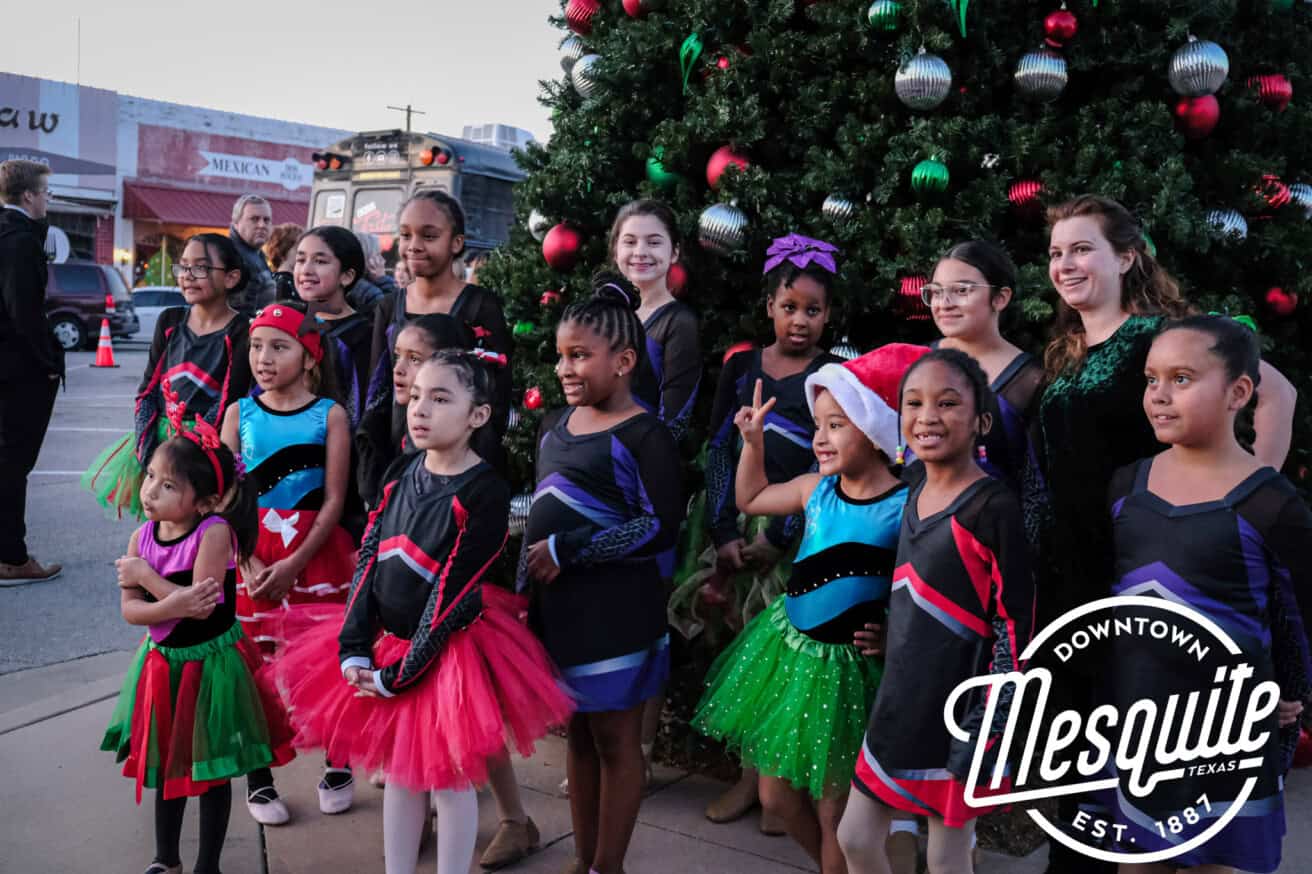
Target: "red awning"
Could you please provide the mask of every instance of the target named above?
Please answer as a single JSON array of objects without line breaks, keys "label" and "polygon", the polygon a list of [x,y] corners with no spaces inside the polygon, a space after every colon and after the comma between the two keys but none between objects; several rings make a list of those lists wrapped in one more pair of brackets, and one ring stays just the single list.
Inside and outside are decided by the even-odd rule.
[{"label": "red awning", "polygon": [[[231,223],[231,211],[238,194],[179,187],[160,183],[147,183],[124,180],[123,218],[147,220],[170,224],[213,227],[228,227]],[[308,216],[309,201],[284,199],[261,195],[272,205],[274,224],[290,223],[304,225]]]}]

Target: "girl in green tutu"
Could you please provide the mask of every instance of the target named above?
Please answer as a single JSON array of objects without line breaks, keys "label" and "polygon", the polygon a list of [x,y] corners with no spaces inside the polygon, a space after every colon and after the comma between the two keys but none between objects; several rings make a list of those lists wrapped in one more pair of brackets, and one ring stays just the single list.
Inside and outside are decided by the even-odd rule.
[{"label": "girl in green tutu", "polygon": [[236,621],[236,561],[253,550],[256,526],[254,489],[242,481],[241,463],[220,442],[218,433],[202,419],[190,429],[181,428],[182,405],[171,416],[177,436],[161,444],[149,459],[139,496],[148,521],[130,537],[127,554],[117,561],[122,615],[132,625],[146,626],[148,632],[131,665],[100,747],[123,761],[123,774],[134,781],[139,804],[143,788],[155,789],[155,855],[145,874],[181,874],[179,843],[187,797],[199,797],[200,837],[196,874],[217,874],[231,806],[231,779],[259,768],[283,764],[292,758],[292,732],[278,694],[257,650]]},{"label": "girl in green tutu", "polygon": [[752,515],[784,516],[805,513],[803,532],[786,591],[750,623],[710,669],[707,688],[693,721],[704,734],[722,740],[758,773],[761,804],[818,863],[823,874],[839,874],[846,870],[836,834],[850,779],[881,674],[881,661],[871,656],[870,629],[883,621],[907,489],[893,471],[893,455],[898,455],[897,386],[905,370],[928,349],[892,343],[845,364],[828,363],[806,378],[806,398],[817,427],[812,445],[819,471],[770,485],[766,472],[764,429],[775,398],[762,402],[762,383],[757,381],[751,406],[744,406],[733,419],[744,442],[735,480],[737,508]]}]

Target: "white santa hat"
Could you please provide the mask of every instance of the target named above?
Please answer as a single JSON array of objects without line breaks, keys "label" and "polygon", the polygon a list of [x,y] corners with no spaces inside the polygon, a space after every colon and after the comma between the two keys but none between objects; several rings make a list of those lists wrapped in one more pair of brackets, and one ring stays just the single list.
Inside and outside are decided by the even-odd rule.
[{"label": "white santa hat", "polygon": [[815,413],[815,400],[821,389],[829,391],[848,419],[868,437],[879,449],[892,460],[900,443],[898,416],[898,388],[903,376],[912,363],[930,351],[928,347],[903,343],[890,343],[842,364],[828,363],[807,378],[805,385],[806,397],[811,413]]}]

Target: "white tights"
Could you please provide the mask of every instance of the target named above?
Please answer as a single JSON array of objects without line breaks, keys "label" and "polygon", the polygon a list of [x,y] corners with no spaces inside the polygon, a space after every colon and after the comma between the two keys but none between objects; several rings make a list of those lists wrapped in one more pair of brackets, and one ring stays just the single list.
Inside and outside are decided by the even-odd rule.
[{"label": "white tights", "polygon": [[[385,874],[415,874],[423,828],[430,809],[430,792],[414,792],[389,781],[384,790],[383,811]],[[471,788],[459,790],[434,790],[431,794],[437,810],[438,826],[436,874],[467,874],[472,862],[478,831],[478,805],[476,792]]]}]

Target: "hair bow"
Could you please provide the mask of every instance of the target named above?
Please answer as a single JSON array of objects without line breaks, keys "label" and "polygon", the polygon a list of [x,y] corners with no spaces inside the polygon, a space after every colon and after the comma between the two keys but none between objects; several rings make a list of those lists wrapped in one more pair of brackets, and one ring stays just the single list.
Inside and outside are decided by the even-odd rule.
[{"label": "hair bow", "polygon": [[500,367],[506,367],[508,363],[506,355],[502,353],[497,353],[481,347],[477,347],[468,351],[468,354],[476,359],[488,364]]},{"label": "hair bow", "polygon": [[807,237],[795,233],[791,233],[783,237],[776,238],[769,246],[763,272],[768,273],[786,260],[799,269],[805,269],[812,264],[833,274],[838,273],[834,255],[840,250],[831,244],[824,241]]},{"label": "hair bow", "polygon": [[1250,316],[1245,314],[1237,315],[1232,315],[1217,311],[1211,311],[1207,315],[1218,316],[1226,316],[1243,325],[1255,333],[1259,333],[1258,327],[1254,319]]}]

